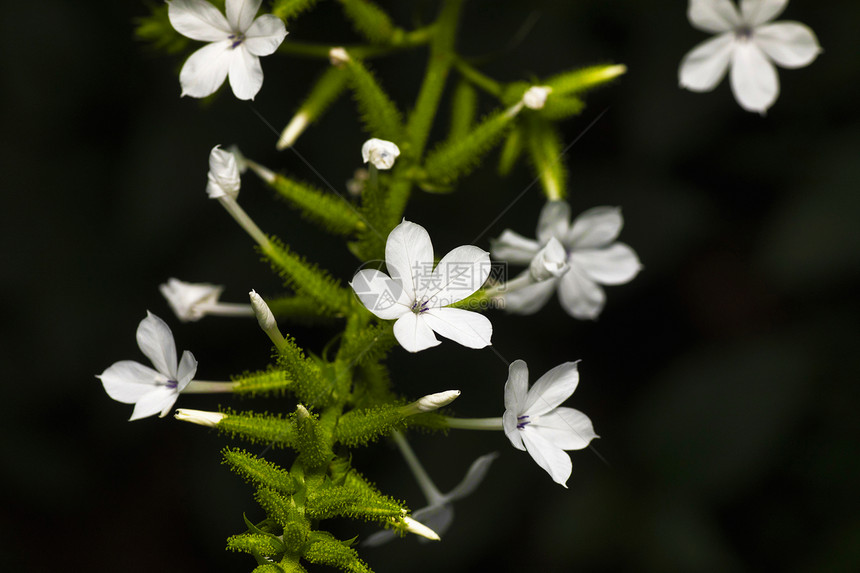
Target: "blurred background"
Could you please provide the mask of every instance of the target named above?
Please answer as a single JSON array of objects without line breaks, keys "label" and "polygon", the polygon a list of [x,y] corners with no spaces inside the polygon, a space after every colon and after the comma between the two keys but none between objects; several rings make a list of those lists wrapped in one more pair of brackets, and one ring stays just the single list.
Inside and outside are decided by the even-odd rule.
[{"label": "blurred background", "polygon": [[[677,66],[686,52],[708,37],[687,23],[685,1],[467,1],[458,46],[464,56],[493,55],[483,70],[500,81],[527,80],[594,63],[625,63],[630,72],[615,84],[590,95],[584,114],[564,124],[567,157],[573,213],[599,205],[619,205],[626,219],[621,239],[635,248],[646,268],[631,284],[608,288],[608,304],[598,322],[574,321],[553,301],[535,317],[492,314],[495,350],[507,360],[526,359],[534,378],[563,361],[581,359],[581,384],[568,404],[589,414],[600,437],[590,450],[574,452],[570,490],[563,490],[500,433],[459,432],[410,440],[441,491],[454,487],[475,457],[494,450],[501,453],[480,489],[457,505],[455,523],[439,545],[404,539],[361,554],[378,573],[405,571],[847,571],[860,569],[857,379],[860,183],[858,3],[793,0],[781,19],[802,21],[815,31],[825,52],[808,68],[780,71],[781,96],[765,118],[740,110],[725,81],[712,93],[696,94],[677,88]],[[185,56],[164,56],[134,39],[134,21],[148,12],[144,3],[49,1],[5,4],[0,26],[3,189],[1,278],[3,393],[0,563],[5,571],[235,572],[253,570],[253,558],[224,551],[226,537],[245,530],[242,517],[261,518],[249,487],[220,463],[218,435],[169,418],[127,422],[132,407],[110,401],[94,376],[119,359],[143,360],[133,336],[147,309],[168,320],[180,348],[195,352],[201,379],[219,379],[267,365],[270,344],[252,320],[213,318],[183,325],[171,313],[156,287],[170,277],[226,285],[223,300],[244,302],[251,287],[266,295],[279,293],[279,282],[255,256],[250,240],[204,192],[208,152],[214,144],[238,144],[247,155],[278,171],[326,187],[295,153],[274,151],[275,135],[288,121],[325,63],[276,56],[263,59],[265,86],[253,103],[239,102],[224,88],[209,102],[179,97],[178,71]],[[431,230],[437,254],[469,242],[485,248],[507,227],[531,237],[543,200],[536,186],[496,221],[533,178],[524,164],[503,181],[494,174],[495,153],[484,169],[464,180],[453,197],[415,193],[406,216]],[[462,416],[500,416],[507,367],[491,349],[476,352],[445,344],[415,357],[396,350],[389,361],[399,392],[412,397],[454,386],[464,391],[454,410]],[[242,204],[258,223],[347,281],[359,265],[338,240],[310,226],[250,175],[243,183]],[[347,96],[297,142],[296,149],[340,192],[359,164],[362,134]],[[397,451],[384,441],[355,454],[355,464],[387,492],[418,508],[426,503]],[[412,105],[426,55],[419,51],[372,64],[403,110]],[[290,39],[346,43],[357,40],[333,1],[290,26]],[[383,3],[406,28],[435,14],[436,2]],[[318,351],[333,334],[330,329],[282,326],[309,349]],[[369,534],[373,525],[334,521],[330,527],[342,538]],[[214,410],[219,398],[184,395],[180,406]],[[279,404],[229,401],[225,405],[274,410]],[[289,452],[274,451],[269,459],[289,464]]]}]

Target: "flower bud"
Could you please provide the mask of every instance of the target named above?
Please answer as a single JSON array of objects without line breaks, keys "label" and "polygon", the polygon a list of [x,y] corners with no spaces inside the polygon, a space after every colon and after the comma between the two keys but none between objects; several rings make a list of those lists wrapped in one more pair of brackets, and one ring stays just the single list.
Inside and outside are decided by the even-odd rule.
[{"label": "flower bud", "polygon": [[241,184],[240,173],[235,156],[230,152],[220,149],[220,146],[215,146],[210,153],[207,191],[208,197],[214,199],[226,196],[230,196],[235,200],[238,196]]},{"label": "flower bud", "polygon": [[277,325],[274,317],[270,309],[263,299],[252,289],[249,293],[251,304],[260,326],[264,331],[268,332],[277,328]]},{"label": "flower bud", "polygon": [[178,409],[174,415],[177,420],[189,422],[208,427],[216,427],[227,415],[223,413],[204,411],[189,409]]},{"label": "flower bud", "polygon": [[529,272],[531,277],[534,281],[539,282],[559,277],[566,273],[569,269],[566,250],[554,236],[534,257],[530,263]]},{"label": "flower bud", "polygon": [[392,142],[373,138],[364,143],[362,147],[362,156],[364,164],[369,162],[379,170],[389,170],[394,164],[396,158],[400,155],[400,151],[397,145]]},{"label": "flower bud", "polygon": [[403,516],[402,521],[404,525],[404,529],[409,532],[434,541],[440,541],[441,539],[437,533],[425,525],[408,516]]},{"label": "flower bud", "polygon": [[533,86],[527,90],[523,96],[522,101],[526,107],[535,110],[543,109],[549,94],[552,90],[552,88],[548,86]]},{"label": "flower bud", "polygon": [[416,401],[414,404],[418,412],[427,412],[436,410],[449,404],[455,400],[462,392],[458,390],[450,390],[446,391],[427,395]]},{"label": "flower bud", "polygon": [[331,65],[338,67],[343,66],[346,62],[350,61],[350,57],[344,48],[340,47],[330,48],[329,57]]}]

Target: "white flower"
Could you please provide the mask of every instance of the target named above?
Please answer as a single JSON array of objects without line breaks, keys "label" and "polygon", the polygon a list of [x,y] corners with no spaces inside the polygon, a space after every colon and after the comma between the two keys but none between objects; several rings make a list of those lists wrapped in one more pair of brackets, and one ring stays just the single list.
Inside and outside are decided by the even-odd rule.
[{"label": "white flower", "polygon": [[254,18],[263,0],[226,0],[226,17],[210,3],[203,0],[174,0],[168,3],[168,14],[171,25],[181,34],[192,39],[210,43],[192,54],[181,68],[180,81],[183,95],[200,98],[210,95],[220,87],[228,75],[234,95],[240,100],[252,100],[261,88],[263,80],[259,57],[272,54],[282,42],[287,34],[284,24],[280,19],[270,14]]},{"label": "white flower", "polygon": [[768,23],[785,10],[788,0],[741,0],[739,13],[731,0],[690,0],[687,17],[695,28],[719,35],[698,45],[683,58],[679,70],[679,83],[681,87],[698,92],[711,91],[731,68],[730,82],[732,91],[737,101],[745,110],[763,113],[774,103],[779,93],[779,83],[774,63],[784,68],[798,68],[810,64],[821,51],[815,35],[809,27],[797,22]]},{"label": "white flower", "polygon": [[199,320],[206,315],[208,310],[218,304],[218,300],[223,290],[222,286],[205,283],[189,283],[171,277],[167,283],[161,284],[159,289],[178,318],[183,322]]},{"label": "white flower", "polygon": [[377,270],[365,269],[358,272],[350,284],[363,304],[377,317],[387,320],[397,319],[393,329],[395,338],[407,351],[416,352],[440,344],[433,332],[471,348],[482,348],[491,344],[492,325],[486,317],[478,313],[456,308],[443,308],[466,298],[480,288],[490,274],[489,253],[475,246],[460,246],[445,255],[434,269],[433,247],[428,232],[421,226],[405,220],[392,230],[387,240],[385,255],[389,275]]},{"label": "white flower", "polygon": [[210,151],[209,162],[208,180],[206,192],[209,198],[216,199],[220,197],[229,196],[235,200],[238,196],[241,185],[240,169],[233,153],[220,149],[220,146],[216,146]]},{"label": "white flower", "polygon": [[493,243],[492,252],[494,257],[516,264],[533,264],[524,274],[533,272],[535,267],[534,259],[540,253],[542,244],[548,246],[553,237],[564,246],[569,270],[559,278],[554,278],[513,291],[504,293],[505,308],[514,313],[531,314],[543,307],[557,288],[562,307],[574,318],[593,319],[599,315],[605,303],[605,293],[600,285],[615,285],[630,282],[642,268],[637,255],[629,246],[615,241],[624,223],[619,208],[597,207],[580,214],[570,225],[570,206],[562,201],[548,201],[542,210],[537,227],[537,242],[506,229]]},{"label": "white flower", "polygon": [[378,169],[383,170],[388,170],[393,166],[396,159],[400,154],[398,146],[392,142],[375,138],[366,141],[362,147],[362,157],[364,163],[370,163]]},{"label": "white flower", "polygon": [[180,408],[175,412],[174,418],[180,421],[184,421],[208,427],[216,427],[227,415],[223,413]]},{"label": "white flower", "polygon": [[541,282],[553,278],[557,278],[563,276],[569,269],[569,265],[567,262],[567,253],[560,241],[553,236],[530,262],[529,271],[532,279],[536,282]]},{"label": "white flower", "polygon": [[197,361],[188,350],[183,353],[181,361],[177,364],[177,353],[172,333],[166,323],[154,314],[147,312],[147,317],[140,322],[137,331],[137,342],[141,350],[152,362],[154,369],[134,361],[117,361],[96,378],[100,379],[107,393],[112,399],[124,403],[135,404],[131,420],[135,420],[160,413],[160,417],[164,417],[172,407],[181,391],[190,383],[197,371]]},{"label": "white flower", "polygon": [[570,457],[563,451],[584,449],[596,437],[590,419],[580,411],[560,406],[576,389],[579,379],[576,362],[568,362],[551,369],[528,390],[528,369],[525,361],[517,360],[510,365],[508,379],[505,385],[505,411],[503,421],[505,434],[516,448],[528,452],[539,466],[548,472],[554,481],[565,487],[572,470]]},{"label": "white flower", "polygon": [[[470,495],[484,479],[492,463],[499,454],[495,452],[480,457],[472,463],[464,479],[454,489],[442,495],[425,474],[419,483],[428,501],[428,505],[412,513],[412,518],[425,525],[440,536],[446,532],[452,523],[454,516],[453,503]],[[397,534],[395,530],[382,530],[371,535],[361,544],[365,546],[378,546],[388,542],[395,538]]]},{"label": "white flower", "polygon": [[538,110],[543,108],[546,102],[548,96],[552,89],[550,86],[531,86],[524,94],[522,98],[523,103],[528,109]]}]

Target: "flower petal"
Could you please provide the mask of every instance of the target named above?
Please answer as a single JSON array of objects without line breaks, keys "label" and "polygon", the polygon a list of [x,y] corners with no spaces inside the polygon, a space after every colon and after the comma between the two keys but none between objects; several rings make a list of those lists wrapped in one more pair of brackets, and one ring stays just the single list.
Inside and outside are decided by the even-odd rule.
[{"label": "flower petal", "polygon": [[491,253],[494,258],[514,264],[529,264],[532,258],[536,255],[540,248],[540,244],[536,241],[524,237],[510,230],[505,229],[498,239],[491,240]]},{"label": "flower petal", "polygon": [[178,318],[182,321],[198,321],[206,314],[197,306],[202,304],[207,305],[216,304],[223,290],[222,286],[205,283],[187,283],[171,277],[167,283],[161,284],[158,288]]},{"label": "flower petal", "polygon": [[440,341],[434,336],[433,331],[427,323],[414,312],[409,312],[402,315],[395,323],[393,329],[394,336],[404,349],[410,352],[416,352],[439,345]]},{"label": "flower petal", "polygon": [[147,317],[140,322],[136,335],[138,345],[143,353],[148,357],[158,371],[166,376],[171,380],[177,381],[177,358],[174,338],[170,329],[164,321],[147,310]]},{"label": "flower petal", "polygon": [[611,285],[623,284],[633,279],[638,273],[642,267],[637,255],[630,247],[622,243],[615,243],[607,248],[578,250],[570,254],[569,260],[571,266],[575,266],[589,278],[595,282],[602,284]]},{"label": "flower petal", "polygon": [[167,384],[168,378],[161,373],[135,361],[118,361],[106,369],[102,374],[97,376],[101,381],[106,392],[110,398],[123,403],[134,403],[159,384]]},{"label": "flower petal", "polygon": [[558,291],[561,304],[567,313],[575,318],[582,319],[596,319],[605,304],[605,295],[604,290],[577,268],[573,267],[561,278]]},{"label": "flower petal", "polygon": [[525,361],[519,359],[512,362],[509,366],[509,374],[505,386],[504,402],[506,410],[513,412],[515,417],[524,412],[528,388],[528,367]]},{"label": "flower petal", "polygon": [[242,43],[234,49],[234,56],[230,62],[229,71],[229,81],[233,92],[236,98],[242,100],[253,100],[256,95],[262,87],[263,79],[263,74],[259,58],[251,53]]},{"label": "flower petal", "polygon": [[234,31],[239,32],[244,32],[249,29],[260,6],[263,0],[226,0],[225,9],[227,20]]},{"label": "flower petal", "polygon": [[525,446],[528,452],[539,466],[549,473],[554,481],[565,487],[572,471],[572,465],[570,457],[562,449],[555,446],[540,435],[538,431],[532,429],[527,426],[522,433]]},{"label": "flower petal", "polygon": [[[527,286],[510,292],[503,293],[504,307],[507,312],[525,315],[533,314],[540,310],[549,300],[559,284],[559,279],[550,279],[545,281]],[[528,275],[530,271],[526,271],[519,276]]]},{"label": "flower petal", "polygon": [[158,414],[163,417],[169,412],[178,397],[178,392],[174,389],[162,387],[151,391],[140,398],[136,403],[132,414],[129,420],[131,421]]},{"label": "flower petal", "polygon": [[623,219],[620,209],[616,207],[601,206],[587,210],[576,217],[570,230],[562,242],[570,249],[581,249],[601,247],[606,246],[617,238],[623,226]]},{"label": "flower petal", "polygon": [[488,277],[491,269],[489,253],[475,246],[468,245],[455,248],[442,258],[430,276],[416,286],[416,301],[429,301],[429,307],[443,307],[459,302],[481,288]]},{"label": "flower petal", "polygon": [[207,97],[216,91],[223,83],[229,70],[234,53],[229,40],[212,43],[196,51],[186,60],[180,72],[180,82],[182,89],[182,96],[186,95],[197,98]]},{"label": "flower petal", "polygon": [[280,45],[288,33],[282,20],[271,14],[258,17],[251,26],[245,33],[244,46],[253,54],[257,56],[266,56],[272,54]]},{"label": "flower petal", "polygon": [[431,308],[420,315],[419,322],[421,318],[436,333],[469,348],[478,349],[491,345],[492,325],[488,318],[479,313],[455,308]]},{"label": "flower petal", "polygon": [[404,314],[411,311],[412,300],[408,298],[400,282],[394,280],[381,271],[373,269],[363,269],[356,274],[350,284],[363,305],[375,315],[385,320],[397,319]]},{"label": "flower petal", "polygon": [[376,547],[389,542],[398,537],[398,531],[393,529],[384,530],[378,531],[368,536],[361,542],[361,546],[366,547]]},{"label": "flower petal", "polygon": [[744,24],[751,27],[755,27],[772,20],[781,14],[787,6],[788,0],[741,0],[741,16]]},{"label": "flower petal", "polygon": [[188,351],[184,351],[178,367],[177,378],[177,384],[176,391],[181,392],[192,380],[196,373],[198,364],[192,353]]},{"label": "flower petal", "polygon": [[757,28],[754,33],[754,42],[777,64],[786,68],[798,68],[810,64],[817,56],[821,52],[821,48],[813,31],[808,27],[800,23],[792,22],[781,22]]},{"label": "flower petal", "polygon": [[204,0],[174,0],[168,3],[168,18],[173,28],[181,34],[194,40],[210,42],[224,40],[232,33],[229,23],[221,12],[208,2]]},{"label": "flower petal", "polygon": [[400,282],[409,298],[414,301],[416,292],[420,290],[417,285],[425,277],[429,277],[433,271],[433,248],[428,232],[420,225],[404,220],[392,230],[387,239],[385,253],[386,265],[391,278]]},{"label": "flower petal", "polygon": [[563,241],[568,232],[570,223],[570,207],[566,201],[556,200],[547,202],[542,209],[539,218],[536,234],[539,244],[544,245],[553,237]]},{"label": "flower petal", "polygon": [[728,31],[741,25],[741,19],[733,3],[729,0],[690,0],[687,14],[690,22],[694,27],[703,31],[714,33],[720,33]]},{"label": "flower petal", "polygon": [[722,81],[729,67],[732,52],[735,42],[735,36],[731,31],[702,42],[684,56],[679,68],[679,86],[696,92],[704,92],[712,90]]},{"label": "flower petal", "polygon": [[775,68],[762,51],[754,42],[737,43],[733,52],[730,78],[732,90],[738,103],[746,110],[754,112],[764,113],[776,100],[779,92],[779,84]]},{"label": "flower petal", "polygon": [[511,410],[506,410],[503,416],[503,426],[505,434],[511,442],[514,447],[525,452],[525,445],[523,444],[522,433],[517,427],[518,421],[517,414]]},{"label": "flower petal", "polygon": [[558,406],[572,395],[578,385],[579,377],[577,366],[577,362],[566,362],[551,369],[538,379],[529,391],[525,402],[519,413],[531,416],[541,416]]},{"label": "flower petal", "polygon": [[598,437],[594,431],[591,420],[583,413],[571,408],[561,407],[541,416],[535,423],[530,424],[530,428],[534,428],[541,436],[554,445],[565,450],[578,450],[587,447],[591,440]]},{"label": "flower petal", "polygon": [[[447,500],[452,501],[464,498],[472,493],[484,479],[492,463],[499,455],[497,451],[480,457],[473,462],[463,480],[454,488],[444,496]],[[426,522],[418,519],[436,531],[441,534],[439,530]]]}]

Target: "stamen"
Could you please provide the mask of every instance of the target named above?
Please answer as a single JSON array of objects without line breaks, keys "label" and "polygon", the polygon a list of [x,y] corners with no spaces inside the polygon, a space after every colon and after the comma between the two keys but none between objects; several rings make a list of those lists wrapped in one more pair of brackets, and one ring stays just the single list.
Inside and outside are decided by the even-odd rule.
[{"label": "stamen", "polygon": [[178,382],[173,380],[168,380],[165,385],[166,385],[168,388],[173,389],[177,388],[178,384]]},{"label": "stamen", "polygon": [[525,426],[529,424],[530,422],[528,421],[529,417],[528,415],[517,416],[518,423],[517,424],[517,429],[523,430]]},{"label": "stamen", "polygon": [[232,40],[231,49],[234,49],[240,45],[245,39],[244,34],[229,34],[228,39]]},{"label": "stamen", "polygon": [[428,310],[429,301],[425,301],[420,303],[416,300],[411,307],[412,312],[419,314],[424,312]]}]

